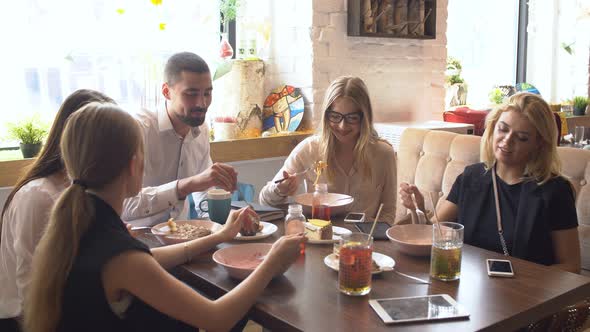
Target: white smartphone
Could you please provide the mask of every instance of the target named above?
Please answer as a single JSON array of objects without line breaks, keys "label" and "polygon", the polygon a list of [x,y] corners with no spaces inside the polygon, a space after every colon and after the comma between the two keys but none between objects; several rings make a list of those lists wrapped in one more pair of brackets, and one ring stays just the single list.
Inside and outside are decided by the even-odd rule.
[{"label": "white smartphone", "polygon": [[391,324],[409,322],[464,318],[469,317],[469,313],[452,298],[446,294],[439,294],[437,295],[431,295],[410,297],[369,300],[369,304],[386,324]]},{"label": "white smartphone", "polygon": [[507,277],[513,277],[514,273],[511,262],[509,260],[491,259],[486,259],[488,276]]},{"label": "white smartphone", "polygon": [[365,214],[363,213],[354,213],[352,212],[347,214],[344,220],[345,223],[351,223],[364,222],[365,218]]}]

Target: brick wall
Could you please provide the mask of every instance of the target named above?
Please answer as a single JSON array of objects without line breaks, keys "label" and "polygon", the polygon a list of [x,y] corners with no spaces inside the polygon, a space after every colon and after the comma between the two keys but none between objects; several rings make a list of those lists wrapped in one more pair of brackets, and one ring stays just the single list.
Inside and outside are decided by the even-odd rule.
[{"label": "brick wall", "polygon": [[[296,2],[271,1],[273,17],[273,26],[271,52],[266,72],[265,87],[267,91],[282,83],[288,83],[301,88],[306,99],[307,107],[315,113],[319,113],[325,90],[333,79],[342,75],[352,75],[361,77],[368,86],[372,100],[376,121],[400,121],[440,119],[444,104],[444,74],[446,59],[446,25],[448,0],[437,0],[437,36],[435,40],[423,40],[359,37],[347,37],[347,23],[346,0],[300,0]],[[306,124],[310,127],[311,111]]]}]

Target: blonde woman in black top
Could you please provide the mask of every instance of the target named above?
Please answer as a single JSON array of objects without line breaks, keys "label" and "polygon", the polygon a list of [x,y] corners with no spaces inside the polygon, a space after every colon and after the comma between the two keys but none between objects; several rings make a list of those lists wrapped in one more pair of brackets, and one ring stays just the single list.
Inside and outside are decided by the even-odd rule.
[{"label": "blonde woman in black top", "polygon": [[[556,148],[557,131],[553,114],[545,101],[536,94],[521,93],[512,96],[507,103],[492,111],[486,118],[486,129],[481,142],[481,163],[466,167],[463,173],[456,180],[446,200],[437,205],[437,216],[444,221],[457,221],[464,225],[465,243],[546,265],[550,265],[575,273],[580,273],[580,249],[574,192],[569,181],[560,175],[560,163]],[[415,186],[403,182],[400,186],[400,194],[404,207],[414,210],[410,194],[415,194],[419,208],[424,209],[424,198]],[[501,227],[498,227],[494,189],[494,180],[497,188]]]},{"label": "blonde woman in black top", "polygon": [[[298,255],[300,242],[305,240],[302,235],[283,237],[276,242],[265,259],[252,274],[229,293],[215,301],[207,299],[169,274],[165,269],[187,262],[194,255],[202,251],[207,241],[168,246],[151,250],[131,236],[120,218],[124,198],[135,195],[141,189],[143,169],[143,149],[140,129],[132,117],[113,105],[91,103],[76,113],[69,119],[62,138],[61,149],[68,175],[73,179],[73,184],[63,192],[53,209],[47,229],[40,242],[33,261],[32,279],[25,303],[25,329],[31,332],[64,331],[171,331],[194,330],[198,327],[210,330],[228,330],[244,315],[272,278],[286,270]],[[243,219],[252,211],[243,209],[231,214],[220,236],[226,240],[236,235]],[[208,241],[220,241],[210,236]]]}]

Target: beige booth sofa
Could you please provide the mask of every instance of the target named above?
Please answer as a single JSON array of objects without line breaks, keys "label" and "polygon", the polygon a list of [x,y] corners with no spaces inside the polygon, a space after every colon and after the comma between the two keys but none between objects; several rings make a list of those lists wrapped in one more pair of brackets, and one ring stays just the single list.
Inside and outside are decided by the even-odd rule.
[{"label": "beige booth sofa", "polygon": [[[457,176],[462,173],[465,166],[479,162],[479,152],[480,136],[464,135],[442,131],[434,131],[410,128],[405,130],[402,136],[397,154],[397,178],[398,184],[402,182],[413,183],[424,193],[430,192],[435,205],[440,200],[446,198]],[[582,267],[590,271],[590,151],[559,146],[558,151],[562,164],[563,175],[573,183],[576,191],[576,200],[582,255]],[[407,210],[401,204],[398,197],[396,216],[398,220],[407,214]],[[425,193],[426,210],[432,210],[432,205]]]}]

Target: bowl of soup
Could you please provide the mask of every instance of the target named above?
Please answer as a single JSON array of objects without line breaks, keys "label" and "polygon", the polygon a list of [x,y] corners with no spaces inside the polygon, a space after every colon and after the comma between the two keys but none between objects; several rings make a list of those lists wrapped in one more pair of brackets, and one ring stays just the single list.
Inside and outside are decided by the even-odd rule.
[{"label": "bowl of soup", "polygon": [[217,250],[212,257],[215,262],[224,268],[230,277],[240,280],[244,279],[250,275],[262,262],[272,247],[272,244],[266,243],[252,243],[248,244],[236,245]]},{"label": "bowl of soup", "polygon": [[412,256],[429,256],[431,253],[431,249],[433,241],[433,225],[415,224],[407,224],[405,225],[397,225],[393,226],[387,230],[386,235],[399,251]]}]

